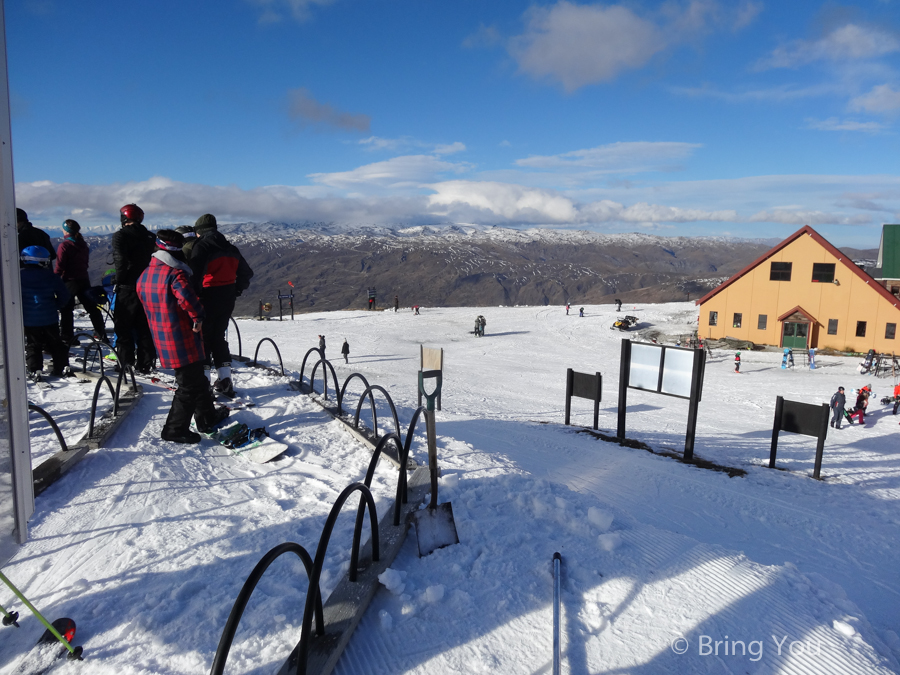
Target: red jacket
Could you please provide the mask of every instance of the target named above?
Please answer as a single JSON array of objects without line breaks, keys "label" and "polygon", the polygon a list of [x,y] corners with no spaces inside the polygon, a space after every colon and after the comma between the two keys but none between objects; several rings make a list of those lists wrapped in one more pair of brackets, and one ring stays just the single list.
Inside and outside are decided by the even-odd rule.
[{"label": "red jacket", "polygon": [[81,235],[77,234],[73,237],[68,234],[58,246],[55,267],[55,272],[65,281],[74,281],[89,280],[88,268],[90,248]]},{"label": "red jacket", "polygon": [[202,305],[190,282],[190,267],[167,252],[159,251],[153,255],[149,264],[137,281],[137,290],[146,314],[161,366],[168,368],[179,368],[204,360],[205,355],[201,333],[192,331],[195,321],[202,321],[205,316]]}]

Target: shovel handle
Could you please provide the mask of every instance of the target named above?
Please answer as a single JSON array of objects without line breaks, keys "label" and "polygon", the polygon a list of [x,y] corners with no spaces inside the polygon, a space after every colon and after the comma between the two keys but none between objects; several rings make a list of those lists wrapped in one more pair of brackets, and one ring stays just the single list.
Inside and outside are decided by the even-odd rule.
[{"label": "shovel handle", "polygon": [[426,429],[431,486],[431,499],[429,508],[434,509],[437,507],[438,485],[438,475],[435,422],[434,415],[435,417],[433,406],[425,411],[426,421]]}]

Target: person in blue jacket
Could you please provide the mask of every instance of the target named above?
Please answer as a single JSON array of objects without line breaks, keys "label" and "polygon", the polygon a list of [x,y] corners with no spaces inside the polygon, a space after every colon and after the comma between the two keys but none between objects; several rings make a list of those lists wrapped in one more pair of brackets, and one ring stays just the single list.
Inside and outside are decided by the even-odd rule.
[{"label": "person in blue jacket", "polygon": [[39,382],[43,366],[43,351],[50,352],[53,362],[52,375],[62,377],[71,375],[68,360],[68,348],[60,337],[58,312],[69,302],[70,294],[61,278],[50,270],[51,252],[41,246],[29,246],[22,250],[20,259],[24,266],[20,269],[25,343],[26,366],[29,379]]}]

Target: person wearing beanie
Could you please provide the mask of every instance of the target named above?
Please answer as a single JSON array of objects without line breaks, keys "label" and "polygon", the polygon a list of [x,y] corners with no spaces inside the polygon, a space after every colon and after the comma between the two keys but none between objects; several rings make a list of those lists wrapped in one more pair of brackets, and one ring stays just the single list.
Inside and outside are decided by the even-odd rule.
[{"label": "person wearing beanie", "polygon": [[63,342],[67,345],[72,344],[74,339],[74,308],[77,299],[88,313],[97,338],[104,342],[108,341],[104,319],[96,301],[89,292],[91,286],[88,273],[90,249],[80,232],[80,225],[76,220],[68,219],[63,223],[64,238],[57,248],[55,271],[65,284],[70,296],[69,302],[60,310],[60,332]]},{"label": "person wearing beanie", "polygon": [[203,333],[205,348],[210,367],[215,367],[217,377],[214,386],[216,392],[230,398],[235,397],[231,374],[231,352],[225,336],[234,307],[236,297],[249,287],[253,272],[237,248],[233,245],[218,231],[216,217],[211,214],[205,214],[195,221],[194,229],[197,239],[191,251],[189,262],[193,272],[193,282],[206,311],[206,320]]},{"label": "person wearing beanie", "polygon": [[183,251],[187,260],[190,259],[193,246],[196,241],[197,235],[192,226],[179,226],[175,231],[181,234],[184,238],[184,242]]},{"label": "person wearing beanie", "polygon": [[184,238],[179,232],[161,229],[156,235],[155,245],[157,250],[137,281],[137,292],[143,305],[161,366],[174,369],[177,386],[169,412],[161,433],[161,439],[178,443],[198,443],[201,437],[190,430],[190,422],[193,417],[200,432],[209,432],[229,416],[228,408],[215,408],[208,380],[204,373],[205,354],[201,334],[204,327],[205,311],[191,283],[192,270],[185,260],[183,250]]},{"label": "person wearing beanie", "polygon": [[53,376],[67,376],[71,374],[68,364],[68,347],[60,338],[57,312],[69,302],[69,294],[63,282],[50,268],[50,251],[41,246],[28,246],[22,252],[19,259],[23,264],[20,270],[23,323],[24,327],[26,368],[29,379],[36,382],[40,380],[43,367],[43,355],[45,351],[51,354],[53,362]]},{"label": "person wearing beanie", "polygon": [[22,208],[16,208],[16,214],[19,252],[30,246],[40,246],[49,252],[51,261],[56,258],[55,248],[52,244],[50,236],[45,231],[34,227],[28,219],[27,213]]},{"label": "person wearing beanie", "polygon": [[132,366],[140,373],[145,374],[151,372],[156,357],[154,345],[143,306],[137,292],[137,281],[147,267],[156,248],[156,237],[147,230],[143,223],[144,212],[135,204],[127,204],[120,209],[121,228],[112,235],[112,247],[117,279],[115,313],[116,348],[119,360],[125,365]]}]

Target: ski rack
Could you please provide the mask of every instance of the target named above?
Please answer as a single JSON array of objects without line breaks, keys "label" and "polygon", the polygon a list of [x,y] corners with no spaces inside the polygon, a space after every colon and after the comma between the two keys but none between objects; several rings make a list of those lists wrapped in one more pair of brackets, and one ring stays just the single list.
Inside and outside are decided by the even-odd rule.
[{"label": "ski rack", "polygon": [[283,361],[279,350],[275,342],[270,337],[265,337],[258,342],[256,348],[253,361],[250,365],[253,367],[260,367],[257,360],[260,348],[264,342],[268,342],[272,344],[275,349],[279,361],[281,372],[281,376],[285,376]]},{"label": "ski rack", "polygon": [[239,328],[236,321],[233,317],[229,317],[231,323],[234,327],[235,331],[237,335],[238,349],[238,355],[230,354],[233,361],[247,362],[250,358],[242,356],[242,340]]},{"label": "ski rack", "polygon": [[[333,505],[324,525],[313,562],[300,544],[288,542],[272,549],[259,561],[244,585],[229,616],[211,670],[211,675],[222,675],[239,620],[253,590],[264,572],[277,557],[291,550],[301,557],[309,579],[299,642],[278,671],[278,675],[327,675],[331,673],[378,588],[378,576],[391,565],[403,544],[408,531],[411,513],[418,509],[430,488],[428,470],[420,466],[409,480],[404,469],[399,468],[394,507],[379,520],[371,486],[377,462],[389,444],[393,444],[403,460],[407,459],[414,426],[422,409],[416,411],[405,443],[393,432],[384,436],[375,448],[363,482],[354,482],[343,490]],[[347,501],[354,492],[360,493],[353,533],[349,571],[322,605],[320,581],[325,558],[335,524]],[[366,511],[369,515],[371,535],[367,544],[360,546]]]},{"label": "ski rack", "polygon": [[[53,455],[32,470],[35,496],[39,495],[81,460],[91,450],[103,447],[114,432],[142,398],[143,390],[136,382],[133,370],[130,366],[120,367],[115,388],[107,375],[100,375],[95,387],[92,402],[88,433],[76,443]],[[105,381],[113,398],[113,406],[97,420],[96,409],[100,390]],[[122,390],[122,383],[127,381],[129,371],[131,375],[132,384],[124,394]],[[57,433],[58,438],[63,442],[61,434]]]},{"label": "ski rack", "polygon": [[28,407],[29,411],[37,412],[47,420],[56,435],[61,447],[62,452],[68,452],[68,448],[61,432],[58,426],[50,414],[40,407],[28,401]]}]

